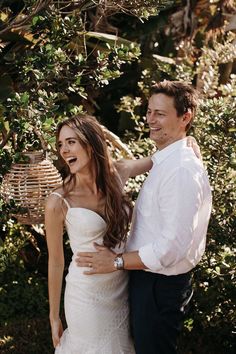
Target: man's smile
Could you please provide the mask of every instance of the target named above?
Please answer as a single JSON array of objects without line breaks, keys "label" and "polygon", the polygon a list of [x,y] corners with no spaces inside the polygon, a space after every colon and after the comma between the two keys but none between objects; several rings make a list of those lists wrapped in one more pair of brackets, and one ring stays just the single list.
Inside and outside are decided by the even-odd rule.
[{"label": "man's smile", "polygon": [[150,127],[150,131],[157,131],[161,130],[161,128],[155,127]]}]

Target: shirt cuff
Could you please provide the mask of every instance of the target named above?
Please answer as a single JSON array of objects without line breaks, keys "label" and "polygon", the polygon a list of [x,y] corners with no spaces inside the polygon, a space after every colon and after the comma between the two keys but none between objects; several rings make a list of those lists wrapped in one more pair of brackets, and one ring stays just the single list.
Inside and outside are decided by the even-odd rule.
[{"label": "shirt cuff", "polygon": [[159,271],[163,268],[160,262],[158,261],[157,256],[154,251],[153,248],[152,244],[147,244],[139,249],[138,253],[144,265],[149,269],[156,272]]}]

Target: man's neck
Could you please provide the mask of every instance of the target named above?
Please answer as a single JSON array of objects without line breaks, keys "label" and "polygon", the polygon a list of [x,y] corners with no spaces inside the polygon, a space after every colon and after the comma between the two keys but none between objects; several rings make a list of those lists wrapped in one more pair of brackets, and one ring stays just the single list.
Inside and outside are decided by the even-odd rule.
[{"label": "man's neck", "polygon": [[170,141],[164,144],[158,144],[156,141],[156,146],[159,151],[160,151],[173,144],[178,141],[183,139],[186,138],[186,133],[181,136],[177,137],[174,139],[173,139]]}]

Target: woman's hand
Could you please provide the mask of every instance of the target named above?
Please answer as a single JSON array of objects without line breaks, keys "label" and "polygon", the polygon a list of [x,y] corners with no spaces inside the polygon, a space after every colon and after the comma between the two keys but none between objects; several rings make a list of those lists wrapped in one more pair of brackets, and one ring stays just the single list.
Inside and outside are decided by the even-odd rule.
[{"label": "woman's hand", "polygon": [[54,348],[58,345],[60,345],[60,339],[63,333],[63,328],[62,323],[59,317],[58,320],[52,320],[51,323],[51,331],[53,344]]},{"label": "woman's hand", "polygon": [[196,156],[202,161],[202,157],[201,153],[200,148],[195,138],[191,136],[188,136],[187,139],[187,146],[191,147],[193,150]]}]

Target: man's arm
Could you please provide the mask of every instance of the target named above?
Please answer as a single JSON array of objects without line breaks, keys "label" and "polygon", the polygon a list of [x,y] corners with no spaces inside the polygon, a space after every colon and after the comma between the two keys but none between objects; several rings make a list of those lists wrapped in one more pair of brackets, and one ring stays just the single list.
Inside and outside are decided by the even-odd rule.
[{"label": "man's arm", "polygon": [[[118,269],[114,265],[114,261],[117,256],[117,254],[105,247],[94,243],[94,245],[96,252],[79,252],[76,261],[77,265],[81,267],[90,267],[91,269],[90,271],[86,271],[83,273],[89,275],[93,274],[97,274],[108,273],[116,271]],[[134,269],[139,270],[146,268],[138,254],[138,250],[133,252],[127,252],[122,255],[124,263],[124,269],[130,270]]]},{"label": "man's arm", "polygon": [[174,266],[184,259],[187,259],[189,251],[194,241],[193,237],[199,223],[200,209],[203,202],[204,194],[204,189],[203,174],[192,172],[188,168],[179,166],[171,175],[169,175],[160,187],[160,192],[158,196],[158,203],[160,208],[161,228],[155,240],[139,249],[139,256],[148,269],[158,272],[164,269]]},{"label": "man's arm", "polygon": [[[187,169],[180,168],[168,181],[162,189],[161,197],[161,214],[163,227],[161,232],[157,237],[156,241],[148,244],[136,251],[123,254],[124,265],[124,269],[131,270],[135,270],[148,268],[154,271],[159,271],[163,268],[167,268],[173,266],[186,256],[191,245],[193,233],[195,226],[198,221],[198,212],[201,201],[201,188],[199,184]],[[79,253],[79,258],[76,263],[80,266],[87,266],[91,265],[91,271],[86,272],[86,274],[105,273],[115,271],[114,260],[117,255],[104,247],[95,245],[97,252],[93,252]]]}]

